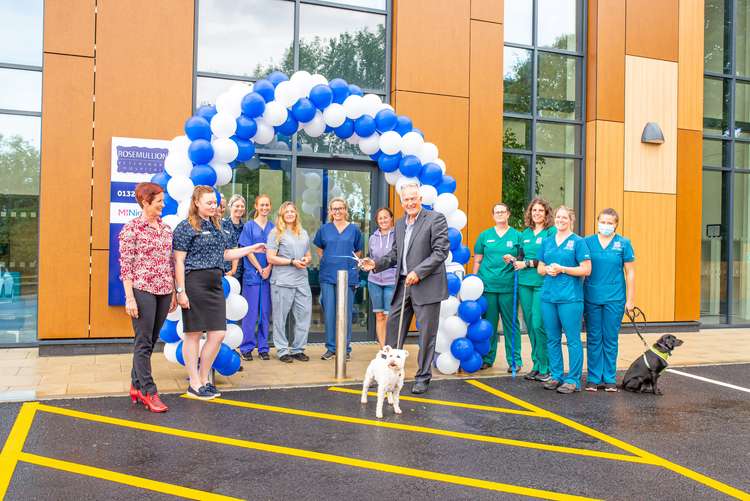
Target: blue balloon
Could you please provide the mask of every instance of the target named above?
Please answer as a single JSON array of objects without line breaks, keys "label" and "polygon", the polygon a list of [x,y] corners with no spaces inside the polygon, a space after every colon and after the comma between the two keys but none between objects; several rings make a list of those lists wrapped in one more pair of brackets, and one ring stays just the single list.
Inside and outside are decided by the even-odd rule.
[{"label": "blue balloon", "polygon": [[287,136],[291,136],[298,131],[298,122],[292,114],[288,114],[285,122],[279,126],[274,129],[283,135]]},{"label": "blue balloon", "polygon": [[256,89],[256,91],[246,94],[241,101],[241,108],[243,114],[250,118],[255,118],[261,116],[265,110],[266,99]]},{"label": "blue balloon", "polygon": [[461,361],[468,360],[472,355],[475,351],[473,345],[471,341],[464,337],[461,337],[454,340],[451,344],[451,352],[454,357]]},{"label": "blue balloon", "polygon": [[183,355],[183,342],[181,339],[178,345],[177,344],[176,353],[176,359],[179,364],[184,366],[185,364],[184,358]]},{"label": "blue balloon", "polygon": [[283,81],[288,81],[289,77],[281,71],[274,71],[265,78],[272,83],[274,87]]},{"label": "blue balloon", "polygon": [[[222,376],[228,377],[236,373],[239,369],[241,365],[240,355],[235,351],[230,349],[231,353],[226,360],[224,360],[222,364],[217,366],[215,362],[214,367]],[[222,347],[228,346],[223,344],[222,344]]]},{"label": "blue balloon", "polygon": [[303,97],[299,99],[292,107],[292,113],[298,122],[305,123],[311,121],[315,116],[316,112],[316,108],[311,100]]},{"label": "blue balloon", "polygon": [[163,171],[156,174],[151,178],[151,182],[155,183],[162,187],[165,192],[166,197],[166,189],[168,181],[172,178],[165,172],[167,171]]},{"label": "blue balloon", "polygon": [[491,346],[489,338],[479,342],[472,342],[475,350],[479,355],[484,356],[488,354],[490,350]]},{"label": "blue balloon", "polygon": [[350,95],[350,92],[348,84],[346,81],[340,78],[337,78],[330,81],[329,84],[333,94],[333,102],[340,104]]},{"label": "blue balloon", "polygon": [[164,206],[162,210],[162,216],[172,215],[173,214],[177,214],[178,202],[174,199],[165,191],[164,194]]},{"label": "blue balloon", "polygon": [[[478,343],[489,339],[492,335],[492,326],[490,322],[484,319],[480,319],[468,326],[467,333],[467,337],[473,342]],[[477,303],[480,301],[476,301]],[[481,311],[481,304],[480,309]]]},{"label": "blue balloon", "polygon": [[323,110],[330,105],[333,101],[333,91],[329,85],[321,84],[317,84],[311,89],[310,94],[310,101],[314,104],[316,108]]},{"label": "blue balloon", "polygon": [[176,328],[178,321],[166,320],[162,326],[159,335],[160,339],[167,343],[171,343],[180,341]]},{"label": "blue balloon", "polygon": [[446,273],[447,285],[448,290],[449,294],[454,296],[458,294],[460,290],[461,286],[461,280],[456,274],[452,272]]},{"label": "blue balloon", "polygon": [[465,361],[461,361],[460,367],[464,372],[469,373],[473,373],[479,370],[483,362],[482,356],[478,352],[474,351],[470,358]]},{"label": "blue balloon", "polygon": [[433,210],[433,206],[432,205],[424,204],[421,206],[427,210]]},{"label": "blue balloon", "polygon": [[458,315],[461,319],[470,324],[474,323],[481,318],[481,306],[475,301],[466,300],[468,301],[462,301],[458,309]]},{"label": "blue balloon", "polygon": [[359,137],[364,138],[368,137],[375,133],[376,127],[375,120],[371,116],[367,115],[363,115],[359,118],[355,120],[355,131]]},{"label": "blue balloon", "polygon": [[349,84],[348,86],[350,94],[351,95],[356,95],[361,97],[364,96],[364,93],[360,87],[354,84]]},{"label": "blue balloon", "polygon": [[394,172],[399,168],[399,164],[401,159],[401,153],[397,153],[393,155],[389,155],[382,153],[378,160],[378,164],[380,168],[383,172]]},{"label": "blue balloon", "polygon": [[275,94],[275,88],[273,84],[269,81],[265,79],[262,79],[255,82],[253,86],[253,91],[261,95],[266,103],[274,100]]},{"label": "blue balloon", "polygon": [[198,139],[191,142],[188,151],[189,157],[194,165],[207,164],[213,159],[214,153],[213,148],[210,142],[204,139]]},{"label": "blue balloon", "polygon": [[477,301],[480,305],[483,316],[487,311],[488,307],[488,302],[485,296],[480,296],[477,300]]},{"label": "blue balloon", "polygon": [[430,162],[423,166],[419,176],[420,183],[430,185],[437,187],[442,180],[443,175],[440,166],[434,163]]},{"label": "blue balloon", "polygon": [[331,127],[327,125],[324,131],[324,133],[329,133],[333,132],[334,129]]},{"label": "blue balloon", "polygon": [[411,131],[413,127],[412,126],[412,122],[410,118],[406,116],[400,115],[397,118],[397,124],[395,130],[402,136]]},{"label": "blue balloon", "polygon": [[462,239],[462,235],[460,231],[454,228],[448,228],[448,236],[450,244],[450,250],[453,252],[460,248]]},{"label": "blue balloon", "polygon": [[226,299],[228,297],[231,291],[231,288],[229,283],[225,277],[222,277],[222,285],[224,296]]},{"label": "blue balloon", "polygon": [[453,261],[458,263],[464,265],[469,261],[470,257],[470,252],[467,246],[461,245],[456,251],[452,251],[453,257]]},{"label": "blue balloon", "polygon": [[443,175],[440,183],[436,187],[438,194],[449,193],[454,193],[456,189],[456,180],[452,177],[447,175]]},{"label": "blue balloon", "polygon": [[227,368],[231,365],[232,357],[232,353],[237,353],[230,349],[228,345],[222,343],[213,364],[213,368],[219,370],[219,368]]},{"label": "blue balloon", "polygon": [[377,152],[371,155],[370,156],[371,159],[377,162],[381,156],[382,155],[382,151],[378,150]]},{"label": "blue balloon", "polygon": [[257,123],[254,119],[249,117],[245,115],[241,115],[236,119],[237,126],[235,134],[239,138],[248,140],[254,136],[257,132]]},{"label": "blue balloon", "polygon": [[196,111],[196,115],[201,116],[210,123],[211,118],[216,115],[217,111],[214,105],[203,105]]},{"label": "blue balloon", "polygon": [[[213,168],[208,165],[195,165],[191,171],[190,177],[193,182],[195,186],[201,185],[212,186],[216,183],[217,177],[216,173]],[[217,199],[217,204],[219,202]]]},{"label": "blue balloon", "polygon": [[334,132],[338,138],[345,139],[350,138],[354,134],[355,124],[352,119],[346,118],[344,122],[341,126],[335,128]]},{"label": "blue balloon", "polygon": [[200,116],[193,116],[187,120],[184,126],[184,129],[187,136],[191,141],[198,139],[203,139],[210,140],[212,134],[209,122],[204,118]]},{"label": "blue balloon", "polygon": [[412,155],[403,156],[399,164],[399,169],[402,174],[407,177],[414,177],[418,175],[421,169],[421,164],[419,160],[416,156]]},{"label": "blue balloon", "polygon": [[234,136],[232,136],[232,140],[237,144],[238,148],[238,154],[236,158],[237,161],[242,162],[249,160],[254,156],[255,152],[255,144],[251,141]]},{"label": "blue balloon", "polygon": [[382,133],[395,129],[397,125],[398,121],[398,117],[395,112],[387,108],[381,110],[375,115],[375,119],[377,130]]}]

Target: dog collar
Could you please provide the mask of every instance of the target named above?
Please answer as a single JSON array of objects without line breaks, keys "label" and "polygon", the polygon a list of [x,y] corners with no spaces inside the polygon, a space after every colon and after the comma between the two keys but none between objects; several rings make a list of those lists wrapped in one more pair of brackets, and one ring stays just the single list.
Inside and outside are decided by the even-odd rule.
[{"label": "dog collar", "polygon": [[650,351],[652,351],[654,353],[666,362],[667,362],[667,360],[670,355],[669,353],[665,353],[655,349],[654,347],[651,347]]}]

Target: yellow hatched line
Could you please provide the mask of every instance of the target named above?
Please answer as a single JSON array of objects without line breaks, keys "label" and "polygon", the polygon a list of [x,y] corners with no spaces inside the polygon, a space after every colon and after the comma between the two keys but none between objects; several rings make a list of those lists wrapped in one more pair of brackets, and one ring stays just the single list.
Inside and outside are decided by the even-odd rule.
[{"label": "yellow hatched line", "polygon": [[[418,397],[413,397],[401,395],[399,398],[401,400],[420,403],[477,410],[501,413],[520,415],[531,417],[543,417],[536,413],[526,410],[511,409],[493,406],[457,402],[440,400]],[[361,395],[361,390],[339,387],[329,387],[328,391]],[[377,392],[368,392],[368,396],[376,396]]]},{"label": "yellow hatched line", "polygon": [[33,420],[38,408],[38,403],[24,403],[21,407],[0,455],[0,499],[4,499],[24,444],[31,427]]},{"label": "yellow hatched line", "polygon": [[648,460],[636,456],[546,444],[491,436],[445,430],[441,429],[359,418],[269,405],[216,398],[205,403],[218,404],[236,407],[326,420],[368,426],[435,435],[460,439],[552,452],[643,464],[651,464]]},{"label": "yellow hatched line", "polygon": [[19,460],[32,464],[66,472],[83,475],[138,488],[195,500],[235,500],[242,499],[212,493],[125,474],[81,464],[51,458],[28,453],[20,452]]},{"label": "yellow hatched line", "polygon": [[516,405],[540,414],[552,420],[638,456],[647,462],[667,469],[684,476],[737,499],[750,500],[750,494],[734,487],[660,457],[654,454],[592,428],[542,408],[476,380],[468,380],[467,383]]},{"label": "yellow hatched line", "polygon": [[142,431],[146,431],[206,442],[300,458],[307,459],[370,470],[482,489],[554,500],[588,500],[596,498],[590,498],[490,481],[406,467],[307,450],[274,445],[184,430],[100,415],[51,406],[44,404],[38,404],[39,411]]}]

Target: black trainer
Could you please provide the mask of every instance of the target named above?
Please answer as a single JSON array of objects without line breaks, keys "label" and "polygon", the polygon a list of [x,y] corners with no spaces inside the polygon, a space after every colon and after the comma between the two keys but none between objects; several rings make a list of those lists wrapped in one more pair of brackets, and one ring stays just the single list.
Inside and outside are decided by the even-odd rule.
[{"label": "black trainer", "polygon": [[252,352],[241,353],[241,358],[246,361],[252,361],[253,359]]},{"label": "black trainer", "polygon": [[285,354],[280,357],[279,358],[280,361],[286,363],[291,363],[293,362],[293,358],[289,354]]},{"label": "black trainer", "polygon": [[265,361],[270,360],[270,356],[269,356],[268,352],[262,352],[258,354],[260,358]]},{"label": "black trainer", "polygon": [[298,353],[296,353],[291,355],[294,359],[299,361],[306,362],[310,360],[308,356],[302,352]]},{"label": "black trainer", "polygon": [[540,373],[535,376],[535,380],[541,382],[546,382],[550,380],[551,378],[551,374],[549,373]]},{"label": "black trainer", "polygon": [[536,370],[532,370],[524,376],[524,379],[529,380],[535,380],[536,376],[540,373]]},{"label": "black trainer", "polygon": [[221,395],[220,391],[217,388],[213,383],[206,383],[205,387],[209,392],[213,393],[216,397],[220,397]]},{"label": "black trainer", "polygon": [[335,353],[329,350],[327,350],[321,357],[322,360],[329,360],[335,357]]},{"label": "black trainer", "polygon": [[210,400],[217,397],[216,395],[209,391],[205,386],[201,386],[197,391],[190,386],[189,385],[187,392],[188,397],[201,400]]}]

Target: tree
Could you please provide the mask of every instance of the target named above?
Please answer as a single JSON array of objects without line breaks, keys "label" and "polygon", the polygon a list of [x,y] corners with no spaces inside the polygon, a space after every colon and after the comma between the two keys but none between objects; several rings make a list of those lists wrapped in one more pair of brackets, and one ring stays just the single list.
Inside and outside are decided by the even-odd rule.
[{"label": "tree", "polygon": [[38,149],[19,135],[7,136],[0,135],[0,174],[3,180],[0,192],[4,194],[39,195],[40,154]]}]

